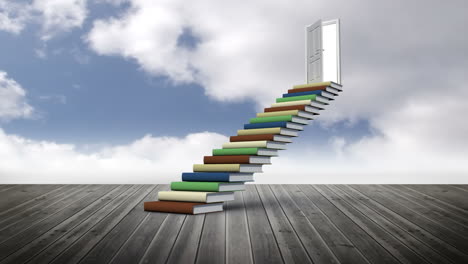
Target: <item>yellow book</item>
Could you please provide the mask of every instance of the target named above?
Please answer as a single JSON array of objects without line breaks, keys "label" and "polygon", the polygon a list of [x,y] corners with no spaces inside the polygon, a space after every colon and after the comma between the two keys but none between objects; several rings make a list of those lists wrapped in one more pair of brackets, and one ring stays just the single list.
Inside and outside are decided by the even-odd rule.
[{"label": "yellow book", "polygon": [[248,173],[255,172],[262,172],[262,165],[254,164],[194,164],[193,167],[193,171],[196,172],[238,172],[242,173],[244,172]]},{"label": "yellow book", "polygon": [[299,100],[297,101],[292,101],[286,102],[274,103],[270,106],[273,107],[292,106],[295,105],[307,105],[311,104],[312,100]]},{"label": "yellow book", "polygon": [[252,141],[234,142],[224,143],[222,146],[222,148],[226,149],[227,148],[248,148],[263,147],[263,148],[267,147],[267,142],[266,140],[264,141]]},{"label": "yellow book", "polygon": [[158,200],[163,201],[170,201],[191,202],[195,202],[210,203],[227,201],[234,200],[234,192],[216,192],[184,191],[160,191],[158,194]]},{"label": "yellow book", "polygon": [[298,136],[298,135],[297,131],[290,129],[278,127],[274,127],[276,128],[266,128],[254,129],[250,129],[238,130],[237,133],[238,136],[245,135],[250,135],[269,134],[274,134],[290,136]]},{"label": "yellow book", "polygon": [[295,85],[294,84],[293,89],[307,88],[311,87],[326,86],[330,86],[332,82],[329,81],[327,82],[311,83],[307,84]]},{"label": "yellow book", "polygon": [[269,117],[276,116],[293,115],[297,115],[299,114],[299,110],[289,110],[285,111],[279,111],[273,112],[257,113],[256,116],[259,117]]}]

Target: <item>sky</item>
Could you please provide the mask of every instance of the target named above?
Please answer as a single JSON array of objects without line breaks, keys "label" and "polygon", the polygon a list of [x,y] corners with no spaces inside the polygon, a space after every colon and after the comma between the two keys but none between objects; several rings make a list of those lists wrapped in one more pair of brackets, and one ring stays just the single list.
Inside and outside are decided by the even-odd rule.
[{"label": "sky", "polygon": [[50,0],[14,1],[0,0],[0,184],[13,183],[166,183],[180,179],[181,172],[191,171],[192,164],[201,164],[212,148],[219,148],[251,118],[296,84],[304,84],[304,27],[320,19],[341,19],[342,75],[343,93],[283,152],[255,178],[258,183],[468,183],[468,106],[467,102],[468,38],[466,34],[468,1],[378,1],[362,0],[340,1],[197,1],[192,4],[179,0]]}]

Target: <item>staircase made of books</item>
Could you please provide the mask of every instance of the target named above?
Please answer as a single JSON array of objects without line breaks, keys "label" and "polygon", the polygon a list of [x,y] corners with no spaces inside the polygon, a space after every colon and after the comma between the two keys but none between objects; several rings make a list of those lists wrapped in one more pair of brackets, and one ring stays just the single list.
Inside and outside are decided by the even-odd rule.
[{"label": "staircase made of books", "polygon": [[296,85],[269,107],[264,109],[264,113],[258,113],[255,118],[251,118],[249,124],[245,124],[243,129],[237,131],[237,136],[230,136],[230,142],[223,144],[222,149],[214,149],[211,156],[204,156],[204,164],[193,164],[193,172],[182,173],[182,182],[171,182],[171,191],[159,191],[157,201],[144,202],[144,210],[149,211],[195,214],[223,211],[223,202],[233,200],[235,191],[241,191],[245,189],[244,183],[252,181],[254,172],[262,172],[262,165],[269,164],[271,156],[277,156],[278,150],[285,150],[287,144],[292,142],[292,138],[298,136],[298,132],[323,109],[342,91],[342,86],[333,82],[323,82],[310,84]]}]

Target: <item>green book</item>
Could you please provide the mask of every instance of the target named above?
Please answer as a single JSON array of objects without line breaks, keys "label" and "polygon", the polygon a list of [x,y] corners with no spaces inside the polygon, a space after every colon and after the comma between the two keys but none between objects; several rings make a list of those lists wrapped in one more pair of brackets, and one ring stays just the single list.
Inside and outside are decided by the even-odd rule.
[{"label": "green book", "polygon": [[212,154],[213,156],[217,156],[238,155],[251,155],[270,156],[276,156],[277,154],[277,150],[275,149],[259,148],[227,148],[225,149],[213,149]]},{"label": "green book", "polygon": [[245,190],[244,183],[240,182],[227,183],[225,182],[171,182],[171,190],[176,191],[192,191],[211,192],[234,191],[238,191]]},{"label": "green book", "polygon": [[250,119],[250,123],[260,123],[271,122],[288,121],[292,121],[293,116],[291,115],[283,115],[285,116],[280,116],[262,117],[252,118]]},{"label": "green book", "polygon": [[296,101],[303,100],[316,100],[317,95],[304,95],[302,96],[296,96],[292,97],[278,98],[276,100],[277,103],[284,102]]}]

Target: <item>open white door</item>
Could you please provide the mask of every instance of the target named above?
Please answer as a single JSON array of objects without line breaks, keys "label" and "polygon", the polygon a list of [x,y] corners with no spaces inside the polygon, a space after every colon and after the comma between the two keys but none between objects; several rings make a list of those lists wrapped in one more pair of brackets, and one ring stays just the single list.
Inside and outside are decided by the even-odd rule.
[{"label": "open white door", "polygon": [[341,85],[340,41],[340,27],[338,18],[333,20],[325,21],[320,20],[306,28],[306,60],[307,74],[306,79],[307,83],[310,83],[326,81],[332,81]]}]

